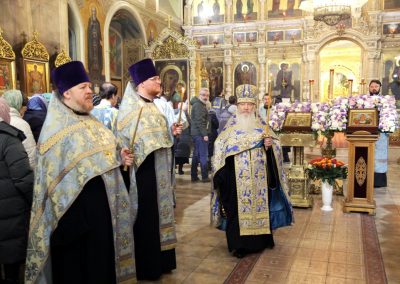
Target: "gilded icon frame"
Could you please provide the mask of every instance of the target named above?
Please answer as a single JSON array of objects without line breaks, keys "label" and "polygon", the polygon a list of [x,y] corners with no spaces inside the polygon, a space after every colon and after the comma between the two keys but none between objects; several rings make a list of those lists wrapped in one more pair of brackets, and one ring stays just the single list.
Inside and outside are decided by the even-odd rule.
[{"label": "gilded icon frame", "polygon": [[[26,95],[27,97],[31,97],[35,94],[39,94],[48,92],[50,88],[50,80],[48,75],[49,73],[49,66],[48,62],[25,59],[23,61],[23,69],[25,81],[24,84]],[[36,65],[36,70],[35,68]]]},{"label": "gilded icon frame", "polygon": [[374,109],[350,109],[348,113],[348,117],[347,132],[350,133],[356,131],[363,131],[361,130],[367,131],[371,133],[376,133],[378,130],[379,121],[379,117],[377,109],[373,108]]},{"label": "gilded icon frame", "polygon": [[284,121],[282,130],[284,131],[295,132],[311,132],[311,128],[312,120],[311,112],[288,112],[286,115],[285,121]]},{"label": "gilded icon frame", "polygon": [[6,90],[15,89],[16,89],[16,82],[15,77],[16,79],[15,66],[15,61],[10,59],[0,58],[0,97]]}]

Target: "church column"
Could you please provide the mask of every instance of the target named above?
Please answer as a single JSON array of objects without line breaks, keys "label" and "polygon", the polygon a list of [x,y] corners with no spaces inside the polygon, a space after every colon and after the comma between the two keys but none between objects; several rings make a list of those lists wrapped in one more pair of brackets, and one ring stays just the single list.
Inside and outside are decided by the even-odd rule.
[{"label": "church column", "polygon": [[190,92],[189,90],[190,95],[189,102],[192,97],[196,96],[195,90],[196,86],[196,62],[195,51],[193,50],[189,53],[191,53],[190,59],[189,64],[190,62],[190,70],[189,74],[190,80]]},{"label": "church column", "polygon": [[316,64],[316,56],[314,51],[307,51],[303,53],[303,62],[305,65],[304,73],[305,75],[305,82],[309,82],[309,80],[314,80],[315,84],[313,85],[314,89],[312,93],[314,94],[312,98],[308,96],[310,96],[310,91],[309,89],[309,94],[306,96],[312,101],[310,102],[314,102],[319,101],[319,79],[318,72],[319,68]]},{"label": "church column", "polygon": [[366,83],[368,84],[371,81],[369,80],[378,79],[379,77],[379,69],[380,63],[379,65],[381,54],[382,53],[378,50],[368,51],[368,74]]},{"label": "church column", "polygon": [[185,11],[184,16],[185,14],[184,19],[184,25],[186,26],[191,25],[192,15],[192,6],[188,4],[187,3],[184,7]]},{"label": "church column", "polygon": [[266,94],[266,85],[265,87],[266,79],[265,65],[266,61],[265,52],[265,48],[263,47],[258,49],[258,60],[260,68],[259,78],[259,99],[262,99],[262,96],[265,92]]},{"label": "church column", "polygon": [[262,21],[266,20],[265,17],[265,0],[259,0],[260,5],[259,14],[260,15],[259,20]]},{"label": "church column", "polygon": [[226,23],[230,23],[234,21],[233,20],[232,13],[233,15],[232,6],[232,0],[226,0],[225,3],[226,4],[225,7],[225,21]]},{"label": "church column", "polygon": [[232,95],[232,62],[232,55],[231,50],[225,50],[224,58],[224,62],[226,71],[225,90],[226,96],[228,97]]}]

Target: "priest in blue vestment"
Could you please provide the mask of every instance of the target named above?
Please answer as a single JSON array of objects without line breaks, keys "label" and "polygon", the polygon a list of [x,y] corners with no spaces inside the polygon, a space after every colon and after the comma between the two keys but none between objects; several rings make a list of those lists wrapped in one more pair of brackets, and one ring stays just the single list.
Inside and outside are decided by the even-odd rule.
[{"label": "priest in blue vestment", "polygon": [[161,81],[156,72],[155,66],[151,59],[144,59],[132,65],[129,69],[133,82],[128,83],[118,114],[117,123],[117,132],[118,142],[121,147],[131,147],[134,157],[134,164],[129,170],[130,183],[129,191],[137,196],[138,208],[137,218],[133,227],[135,246],[136,272],[138,280],[158,280],[163,273],[167,273],[176,268],[176,258],[175,254],[176,236],[173,201],[173,186],[171,173],[173,137],[182,133],[182,125],[175,123],[170,124],[166,116],[160,110],[155,102],[161,90]]},{"label": "priest in blue vestment", "polygon": [[34,193],[30,224],[25,276],[25,283],[90,284],[136,283],[135,271],[133,235],[131,229],[136,212],[133,198],[129,196],[119,169],[121,164],[130,165],[134,160],[127,147],[117,154],[117,145],[115,137],[111,131],[89,113],[93,109],[91,83],[83,65],[80,61],[73,61],[57,67],[52,73],[52,79],[58,90],[50,101],[46,118],[37,145],[37,164],[34,175]]},{"label": "priest in blue vestment", "polygon": [[272,230],[285,226],[291,225],[293,219],[291,205],[288,198],[284,172],[282,167],[281,150],[277,137],[271,130],[266,133],[266,126],[259,116],[255,116],[257,87],[245,84],[237,87],[236,92],[238,104],[237,114],[231,117],[215,142],[213,162],[213,191],[211,211],[212,215],[212,220],[216,225],[220,225],[221,216],[226,215],[226,233],[228,248],[235,256],[240,258],[249,253],[261,251],[265,248],[273,248],[274,244]]},{"label": "priest in blue vestment", "polygon": [[[386,187],[387,185],[388,156],[389,136],[387,133],[380,133],[379,138],[375,144],[375,148],[374,171],[374,188],[381,187]],[[378,80],[371,80],[369,87],[369,95],[380,95],[380,92],[382,83]]]}]

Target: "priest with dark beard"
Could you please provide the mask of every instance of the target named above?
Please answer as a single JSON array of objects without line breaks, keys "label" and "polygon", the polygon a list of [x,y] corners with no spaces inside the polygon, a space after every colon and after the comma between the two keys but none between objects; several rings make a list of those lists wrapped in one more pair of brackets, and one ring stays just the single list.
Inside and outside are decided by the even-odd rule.
[{"label": "priest with dark beard", "polygon": [[215,142],[213,162],[213,192],[211,206],[212,221],[216,225],[220,225],[221,217],[226,217],[226,233],[228,248],[238,259],[249,253],[259,252],[266,248],[274,248],[272,230],[285,226],[291,225],[293,218],[291,205],[288,198],[284,172],[282,167],[281,148],[275,135],[271,130],[266,133],[266,127],[261,118],[255,115],[257,87],[246,84],[237,87],[236,92],[238,107],[237,114],[228,121],[225,128],[220,134]]}]

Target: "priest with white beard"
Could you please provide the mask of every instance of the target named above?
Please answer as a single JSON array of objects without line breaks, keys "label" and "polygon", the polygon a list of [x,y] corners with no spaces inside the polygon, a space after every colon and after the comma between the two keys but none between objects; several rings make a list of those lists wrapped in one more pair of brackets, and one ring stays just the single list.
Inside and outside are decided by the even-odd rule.
[{"label": "priest with white beard", "polygon": [[261,251],[265,248],[273,248],[274,244],[272,230],[285,226],[291,225],[293,218],[291,205],[288,198],[284,172],[282,166],[281,148],[277,137],[271,130],[267,133],[265,124],[260,117],[255,115],[257,91],[256,86],[245,84],[237,87],[236,92],[238,105],[237,114],[231,117],[215,142],[213,162],[213,193],[211,205],[212,222],[216,225],[220,225],[221,217],[226,217],[226,233],[228,249],[235,256],[240,258],[249,253]]}]

